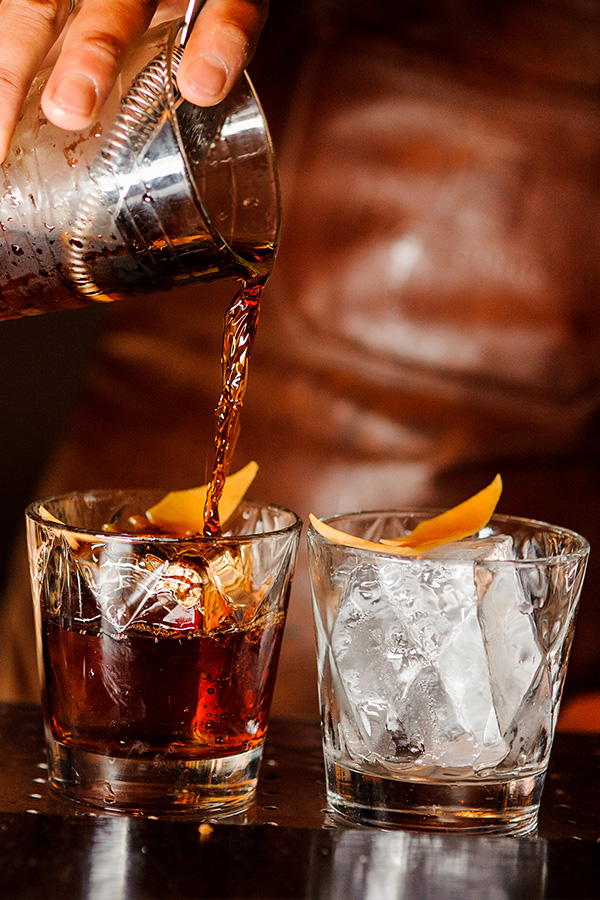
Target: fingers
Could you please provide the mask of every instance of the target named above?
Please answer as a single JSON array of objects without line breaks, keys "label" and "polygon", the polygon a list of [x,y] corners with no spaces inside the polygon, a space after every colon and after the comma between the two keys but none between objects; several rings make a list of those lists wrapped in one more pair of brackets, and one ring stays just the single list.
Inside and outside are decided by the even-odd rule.
[{"label": "fingers", "polygon": [[[157,8],[178,13],[186,9],[184,0],[89,0],[80,0],[78,14],[71,19],[55,64],[42,97],[42,109],[51,123],[68,130],[83,130],[93,123],[113,86],[128,48],[148,27]],[[184,97],[197,105],[211,106],[223,99],[250,61],[267,15],[269,0],[206,0],[188,41],[179,70],[178,83]],[[63,30],[68,18],[70,0],[0,0],[0,162],[5,158],[23,102],[32,81],[44,58]]]},{"label": "fingers", "polygon": [[199,106],[212,106],[223,99],[251,60],[268,12],[268,0],[207,0],[199,15],[186,47],[179,69],[177,79],[179,88],[185,99]]},{"label": "fingers", "polygon": [[42,96],[42,107],[47,118],[59,127],[70,130],[83,130],[93,123],[112,88],[120,70],[123,58],[129,47],[147,28],[157,6],[156,0],[85,0],[65,37],[61,51]]},{"label": "fingers", "polygon": [[22,105],[31,83],[44,58],[66,23],[70,5],[69,0],[1,0],[0,10],[0,163],[5,158]]}]

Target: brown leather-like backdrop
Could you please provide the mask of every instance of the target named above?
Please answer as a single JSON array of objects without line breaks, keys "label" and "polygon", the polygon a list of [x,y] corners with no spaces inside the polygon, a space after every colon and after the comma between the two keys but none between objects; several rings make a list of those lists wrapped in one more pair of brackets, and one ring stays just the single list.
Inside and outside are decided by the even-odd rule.
[{"label": "brown leather-like backdrop", "polygon": [[[500,511],[544,519],[581,531],[593,543],[567,689],[572,692],[600,685],[599,631],[595,594],[599,579],[593,546],[600,543],[597,426],[600,380],[600,174],[600,9],[591,2],[470,3],[317,3],[317,13],[305,18],[302,3],[274,9],[252,73],[273,128],[280,159],[284,216],[282,245],[274,276],[266,290],[235,463],[260,462],[251,496],[320,515],[371,507],[448,505],[462,500],[501,472],[506,483]],[[202,483],[210,473],[223,313],[235,286],[223,284],[113,306],[63,441],[39,488],[40,492],[118,485],[180,488]],[[275,699],[278,711],[305,713],[316,711],[316,677],[305,548],[298,562]],[[32,633],[22,630],[23,611],[29,604],[22,548],[5,607],[1,680],[3,696],[36,696]]]}]

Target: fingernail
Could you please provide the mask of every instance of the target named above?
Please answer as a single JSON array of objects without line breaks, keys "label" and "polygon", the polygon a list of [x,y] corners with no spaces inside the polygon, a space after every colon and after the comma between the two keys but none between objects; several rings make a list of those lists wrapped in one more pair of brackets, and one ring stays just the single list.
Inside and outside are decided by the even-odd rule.
[{"label": "fingernail", "polygon": [[69,73],[60,80],[54,89],[51,100],[65,112],[75,113],[85,117],[93,115],[97,100],[97,92],[95,83],[86,75]]},{"label": "fingernail", "polygon": [[228,74],[224,61],[219,56],[203,55],[194,61],[187,73],[188,83],[195,93],[208,99],[220,97],[225,87]]}]

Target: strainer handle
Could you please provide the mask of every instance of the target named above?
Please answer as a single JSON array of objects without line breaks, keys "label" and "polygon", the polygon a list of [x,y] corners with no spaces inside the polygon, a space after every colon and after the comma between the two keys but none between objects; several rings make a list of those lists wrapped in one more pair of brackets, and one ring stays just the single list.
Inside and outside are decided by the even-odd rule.
[{"label": "strainer handle", "polygon": [[176,43],[181,47],[185,46],[197,17],[200,11],[207,0],[190,0],[185,13],[183,26]]}]

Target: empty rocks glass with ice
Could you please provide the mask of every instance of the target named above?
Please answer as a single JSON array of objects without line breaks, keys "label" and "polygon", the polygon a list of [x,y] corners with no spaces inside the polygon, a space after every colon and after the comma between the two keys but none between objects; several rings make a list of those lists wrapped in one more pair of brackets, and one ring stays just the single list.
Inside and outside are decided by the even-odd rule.
[{"label": "empty rocks glass with ice", "polygon": [[524,834],[534,832],[552,744],[589,547],[584,537],[539,521],[496,515],[476,535],[408,557],[372,548],[373,543],[410,533],[426,515],[403,512],[364,512],[326,520],[339,531],[368,540],[367,546],[351,547],[322,535],[311,525],[308,535],[318,654],[320,696],[329,806],[336,813],[363,824],[415,829]]}]

